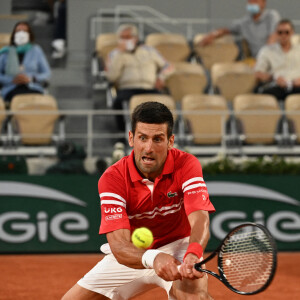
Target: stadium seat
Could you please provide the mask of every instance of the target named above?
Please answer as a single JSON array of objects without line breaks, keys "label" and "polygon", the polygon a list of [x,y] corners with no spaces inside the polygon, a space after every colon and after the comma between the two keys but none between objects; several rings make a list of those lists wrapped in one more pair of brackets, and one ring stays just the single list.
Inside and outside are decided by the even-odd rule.
[{"label": "stadium seat", "polygon": [[176,108],[176,104],[174,100],[171,96],[162,94],[141,94],[131,97],[131,98],[129,102],[129,109],[131,114],[133,111],[139,104],[150,101],[163,103],[164,104],[172,111],[174,119],[175,120],[177,119]]},{"label": "stadium seat", "polygon": [[115,48],[117,47],[118,43],[118,39],[117,34],[113,33],[104,33],[98,35],[96,40],[95,49],[92,59],[91,64],[91,74],[93,77],[94,81],[93,85],[93,89],[106,89],[108,84],[106,79],[105,70],[104,72],[105,66],[105,62],[109,53]]},{"label": "stadium seat", "polygon": [[207,80],[204,68],[198,64],[194,64],[186,62],[178,62],[173,64],[174,66],[174,72],[167,78],[166,83],[166,87],[168,88],[169,92],[174,100],[180,103],[184,96],[188,94],[202,94],[207,86]]},{"label": "stadium seat", "polygon": [[[193,142],[196,144],[211,145],[216,144],[220,144],[223,138],[226,131],[226,123],[229,115],[229,111],[227,105],[226,99],[220,95],[201,95],[196,94],[192,95],[187,95],[183,98],[182,103],[182,111],[184,114],[184,118],[185,122],[188,126],[193,136]],[[193,112],[202,112],[202,114],[185,114],[192,111]]]},{"label": "stadium seat", "polygon": [[225,100],[232,101],[236,95],[243,94],[252,93],[255,87],[256,83],[256,79],[254,74],[254,70],[245,63],[241,62],[228,62],[226,63],[215,63],[212,67],[211,72],[212,84],[215,91],[217,91],[227,99]]},{"label": "stadium seat", "polygon": [[297,143],[300,143],[300,94],[295,94],[288,96],[285,100],[285,104],[286,116],[290,124],[292,125],[289,131],[291,133],[295,135],[295,139]]},{"label": "stadium seat", "polygon": [[118,39],[117,34],[113,33],[103,33],[99,35],[98,36],[96,40],[96,45],[95,49],[97,53],[98,57],[100,57],[105,60],[110,51],[117,47],[118,43]]},{"label": "stadium seat", "polygon": [[5,46],[8,46],[10,44],[10,40],[11,34],[9,33],[0,33],[0,49]]},{"label": "stadium seat", "polygon": [[[13,112],[13,118],[14,129],[20,137],[21,143],[24,145],[49,145],[52,141],[55,124],[59,117],[56,99],[49,95],[31,94],[25,94],[23,95],[18,95],[13,98],[11,104],[11,109]],[[35,112],[30,113],[29,111],[36,111],[41,112],[40,114]],[[46,114],[48,110],[50,114]]]},{"label": "stadium seat", "polygon": [[201,62],[207,70],[211,70],[211,67],[216,63],[227,62],[231,62],[236,60],[238,56],[239,52],[239,48],[236,44],[232,35],[227,35],[223,37],[216,39],[212,44],[205,46],[201,46],[198,44],[204,36],[204,34],[197,34],[194,38],[193,42],[194,46],[194,51],[201,61]]},{"label": "stadium seat", "polygon": [[243,94],[235,97],[233,101],[233,110],[238,123],[238,132],[242,141],[248,144],[272,144],[276,142],[276,135],[281,117],[279,105],[275,97],[271,95],[253,94]]},{"label": "stadium seat", "polygon": [[153,47],[158,50],[165,59],[171,62],[186,61],[189,56],[191,51],[186,38],[182,34],[168,33],[153,33],[146,36],[145,44]]}]

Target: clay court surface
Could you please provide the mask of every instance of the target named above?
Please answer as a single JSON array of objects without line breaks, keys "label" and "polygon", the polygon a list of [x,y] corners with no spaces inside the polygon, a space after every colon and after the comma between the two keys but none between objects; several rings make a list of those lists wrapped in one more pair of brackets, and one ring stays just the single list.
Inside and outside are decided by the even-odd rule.
[{"label": "clay court surface", "polygon": [[[92,267],[102,258],[99,254],[72,254],[44,255],[0,255],[0,300],[13,300],[17,299],[28,300],[49,300],[60,299],[65,292]],[[293,300],[300,299],[300,252],[294,253],[283,253],[278,254],[278,268],[274,279],[270,287],[265,291],[257,295],[251,296],[241,296],[230,291],[221,283],[216,279],[210,276],[209,281],[209,290],[212,296],[216,299],[228,299],[233,300],[240,299],[263,300],[269,299],[276,300],[288,299]],[[167,296],[162,289],[156,288],[151,291],[135,297],[131,300],[166,300]],[[207,268],[214,270],[216,262],[214,261],[208,264]]]}]

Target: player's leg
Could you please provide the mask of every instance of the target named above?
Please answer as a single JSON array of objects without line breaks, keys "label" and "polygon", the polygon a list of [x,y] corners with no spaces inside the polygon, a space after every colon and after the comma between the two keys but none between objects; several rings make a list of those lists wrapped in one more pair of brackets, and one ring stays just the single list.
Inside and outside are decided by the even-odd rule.
[{"label": "player's leg", "polygon": [[82,287],[77,284],[75,284],[62,298],[61,300],[103,300],[110,299],[100,294],[86,289]]},{"label": "player's leg", "polygon": [[178,280],[173,283],[170,295],[171,295],[170,299],[185,300],[213,300],[213,299],[208,293],[208,277],[206,273],[202,278],[195,280],[183,279],[182,281]]}]

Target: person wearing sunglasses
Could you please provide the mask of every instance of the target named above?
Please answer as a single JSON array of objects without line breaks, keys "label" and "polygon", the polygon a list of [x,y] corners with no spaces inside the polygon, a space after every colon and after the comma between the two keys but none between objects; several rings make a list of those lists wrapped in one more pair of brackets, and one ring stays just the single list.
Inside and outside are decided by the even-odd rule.
[{"label": "person wearing sunglasses", "polygon": [[[269,44],[275,42],[274,33],[276,26],[280,19],[280,14],[276,10],[272,9],[266,9],[267,0],[247,0],[246,9],[247,14],[244,17],[234,20],[231,25],[227,28],[220,28],[213,31],[205,35],[203,39],[199,42],[199,46],[205,46],[210,44],[216,39],[229,34],[239,37],[245,42],[250,53],[249,52],[250,57],[255,58],[258,52],[265,44]],[[243,53],[243,56],[246,56],[246,53]]]},{"label": "person wearing sunglasses", "polygon": [[292,42],[292,37],[294,33],[294,25],[289,19],[283,19],[278,24],[276,29],[277,43],[263,47],[258,55],[255,67],[255,74],[258,81],[258,86],[256,90],[259,93],[270,94],[275,96],[279,100],[284,100],[289,95],[295,93],[300,93],[300,44],[296,44]]}]

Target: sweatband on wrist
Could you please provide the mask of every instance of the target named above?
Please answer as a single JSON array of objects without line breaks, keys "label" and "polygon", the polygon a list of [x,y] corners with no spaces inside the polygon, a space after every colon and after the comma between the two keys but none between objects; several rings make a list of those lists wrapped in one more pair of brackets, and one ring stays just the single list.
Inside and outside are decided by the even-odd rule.
[{"label": "sweatband on wrist", "polygon": [[142,262],[143,266],[147,269],[152,269],[153,267],[154,261],[157,255],[163,251],[152,249],[150,249],[145,252],[142,257]]},{"label": "sweatband on wrist", "polygon": [[189,245],[183,259],[184,262],[185,257],[190,253],[194,254],[195,255],[200,259],[201,258],[203,254],[203,250],[202,246],[198,243],[195,242],[190,244]]}]

